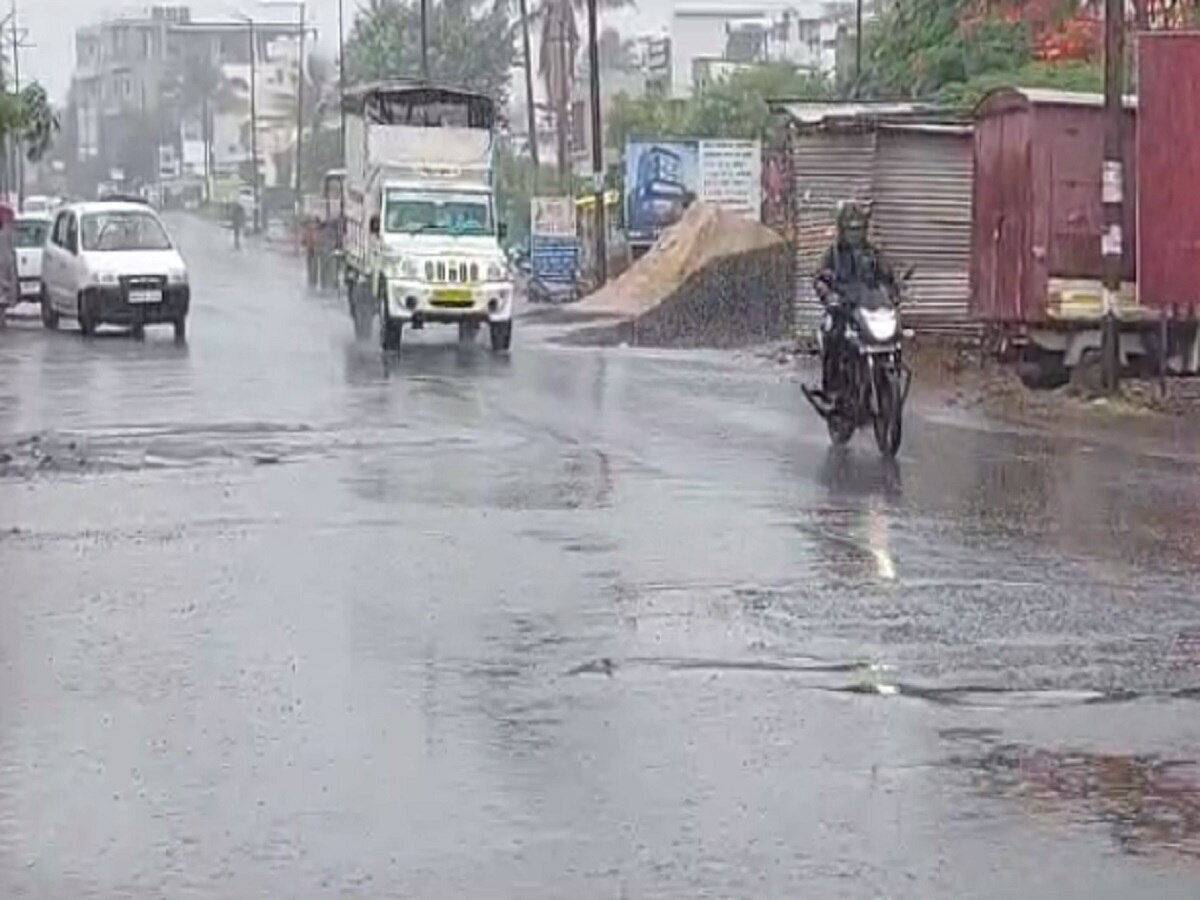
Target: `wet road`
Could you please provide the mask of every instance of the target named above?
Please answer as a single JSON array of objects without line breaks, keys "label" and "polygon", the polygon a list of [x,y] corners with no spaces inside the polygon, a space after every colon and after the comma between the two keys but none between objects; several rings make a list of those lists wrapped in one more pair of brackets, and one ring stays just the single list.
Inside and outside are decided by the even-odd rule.
[{"label": "wet road", "polygon": [[268,251],[229,255],[217,230],[187,219],[177,223],[197,293],[186,349],[153,330],[144,344],[13,326],[0,340],[0,766],[0,896],[44,898],[454,897],[1195,898],[1200,891],[1200,466],[1185,446],[1123,448],[1088,437],[995,428],[928,401],[913,414],[899,465],[883,466],[864,436],[848,456],[834,454],[789,376],[747,356],[556,348],[520,324],[511,359],[453,345],[449,331],[425,331],[389,369],[373,345],[356,345],[337,301],[305,293],[295,261]]}]

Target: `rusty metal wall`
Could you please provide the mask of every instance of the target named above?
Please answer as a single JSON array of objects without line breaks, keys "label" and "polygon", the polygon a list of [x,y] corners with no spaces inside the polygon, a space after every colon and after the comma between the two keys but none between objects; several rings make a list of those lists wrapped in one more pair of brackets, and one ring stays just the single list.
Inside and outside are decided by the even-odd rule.
[{"label": "rusty metal wall", "polygon": [[971,243],[972,141],[969,127],[914,126],[881,127],[877,141],[873,190],[873,225],[879,246],[898,268],[913,266],[916,271],[907,291],[904,324],[924,333],[970,334],[978,331],[969,314],[969,276]]},{"label": "rusty metal wall", "polygon": [[795,282],[795,326],[801,338],[811,338],[820,322],[821,309],[812,286],[812,280],[822,255],[831,242],[835,230],[838,205],[847,200],[869,202],[871,195],[876,144],[875,131],[862,130],[834,133],[815,131],[798,131],[791,136],[792,176],[796,251]]},{"label": "rusty metal wall", "polygon": [[1200,129],[1200,33],[1144,33],[1139,40],[1139,106],[1137,127],[1138,245],[1139,295],[1143,306],[1181,311],[1200,304]]},{"label": "rusty metal wall", "polygon": [[1032,197],[1032,167],[1030,157],[1032,122],[1031,111],[1026,103],[994,107],[981,116],[975,125],[974,146],[970,306],[973,317],[982,322],[1010,322],[1023,320],[1031,256],[1030,236]]}]

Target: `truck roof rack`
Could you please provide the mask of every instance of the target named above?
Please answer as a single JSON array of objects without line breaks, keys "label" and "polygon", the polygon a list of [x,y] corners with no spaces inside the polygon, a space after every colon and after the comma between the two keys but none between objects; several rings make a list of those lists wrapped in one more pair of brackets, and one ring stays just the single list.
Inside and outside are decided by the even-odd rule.
[{"label": "truck roof rack", "polygon": [[383,124],[410,124],[425,127],[452,126],[491,129],[495,123],[495,106],[491,96],[470,89],[417,80],[404,80],[399,79],[364,83],[347,89],[343,96],[343,107],[346,111]]}]

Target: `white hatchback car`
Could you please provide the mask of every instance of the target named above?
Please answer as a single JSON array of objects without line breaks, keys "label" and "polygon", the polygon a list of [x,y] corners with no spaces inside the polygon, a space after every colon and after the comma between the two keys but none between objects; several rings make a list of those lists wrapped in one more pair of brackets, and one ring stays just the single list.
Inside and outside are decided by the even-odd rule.
[{"label": "white hatchback car", "polygon": [[17,217],[15,221],[14,241],[19,287],[18,302],[39,302],[41,294],[41,277],[44,246],[52,221],[49,216],[24,214]]},{"label": "white hatchback car", "polygon": [[158,214],[145,204],[121,201],[103,201],[70,205],[57,212],[45,248],[42,267],[42,323],[48,328],[57,328],[60,316],[76,317],[83,335],[91,336],[99,325],[109,323],[128,327],[140,338],[147,324],[172,324],[177,342],[185,339],[190,293],[186,265]]}]

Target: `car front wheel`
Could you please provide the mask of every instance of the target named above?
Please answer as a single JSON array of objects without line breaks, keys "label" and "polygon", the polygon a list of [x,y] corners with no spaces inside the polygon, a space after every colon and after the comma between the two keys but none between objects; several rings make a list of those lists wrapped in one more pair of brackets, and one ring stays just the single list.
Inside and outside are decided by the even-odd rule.
[{"label": "car front wheel", "polygon": [[41,287],[40,300],[40,304],[41,320],[44,327],[50,330],[57,330],[59,323],[59,314],[53,309],[47,288],[43,282]]}]

